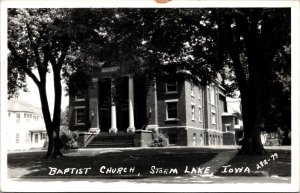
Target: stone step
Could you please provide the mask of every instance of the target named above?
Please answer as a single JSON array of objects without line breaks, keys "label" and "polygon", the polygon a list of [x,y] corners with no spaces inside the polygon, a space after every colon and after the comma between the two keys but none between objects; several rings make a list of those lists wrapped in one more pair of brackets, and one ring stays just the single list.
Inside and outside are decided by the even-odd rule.
[{"label": "stone step", "polygon": [[134,144],[130,143],[105,143],[107,144],[101,143],[91,143],[93,144],[89,144],[88,143],[87,148],[103,148],[118,147],[134,147]]},{"label": "stone step", "polygon": [[116,141],[112,140],[108,140],[98,141],[100,140],[96,141],[98,140],[92,140],[94,141],[90,142],[90,144],[99,144],[114,143],[134,143],[134,140],[120,140]]},{"label": "stone step", "polygon": [[114,139],[118,138],[123,139],[134,139],[134,136],[95,136],[96,139]]},{"label": "stone step", "polygon": [[97,148],[116,147],[134,147],[134,134],[127,133],[123,132],[121,132],[114,134],[110,134],[106,132],[101,132],[103,133],[100,133],[96,136],[93,139],[86,147],[89,148]]}]

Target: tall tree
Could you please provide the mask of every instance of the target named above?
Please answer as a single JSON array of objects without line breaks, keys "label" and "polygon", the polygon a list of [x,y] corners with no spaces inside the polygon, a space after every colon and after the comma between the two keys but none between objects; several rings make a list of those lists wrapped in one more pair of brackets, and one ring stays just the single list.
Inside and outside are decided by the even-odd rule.
[{"label": "tall tree", "polygon": [[[268,117],[264,113],[265,102],[275,97],[270,95],[272,86],[276,80],[276,76],[278,76],[278,72],[285,72],[289,74],[289,69],[290,62],[288,49],[290,46],[290,29],[291,25],[290,20],[290,9],[269,9],[256,8],[252,9],[223,9],[217,10],[218,18],[217,16],[218,34],[216,38],[218,42],[218,52],[220,58],[230,57],[230,64],[233,68],[236,76],[236,80],[241,94],[242,104],[242,110],[244,125],[244,137],[242,147],[240,153],[253,155],[266,153],[261,143],[260,136],[260,131],[265,122]],[[278,62],[278,58],[284,53],[287,54],[286,61]],[[285,58],[281,57],[282,61]]]},{"label": "tall tree", "polygon": [[[10,52],[8,56],[8,85],[9,97],[16,95],[19,89],[26,89],[26,75],[31,78],[38,88],[42,109],[43,116],[47,133],[49,139],[48,150],[45,156],[53,158],[62,156],[59,147],[59,135],[61,110],[62,80],[65,79],[66,81],[75,76],[79,68],[84,68],[78,57],[80,50],[75,41],[74,30],[69,27],[69,9],[8,9],[8,48]],[[54,94],[54,108],[51,116],[47,95],[46,88],[47,75],[51,70],[53,74]]]}]

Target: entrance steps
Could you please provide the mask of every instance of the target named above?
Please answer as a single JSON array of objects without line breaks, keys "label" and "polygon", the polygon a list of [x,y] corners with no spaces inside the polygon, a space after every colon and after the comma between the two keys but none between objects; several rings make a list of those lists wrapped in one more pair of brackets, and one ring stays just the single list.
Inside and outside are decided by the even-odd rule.
[{"label": "entrance steps", "polygon": [[120,132],[115,134],[110,134],[107,132],[101,132],[96,136],[95,136],[91,142],[85,147],[90,148],[104,148],[123,147],[133,147],[135,146],[134,141],[134,134],[124,133]]}]

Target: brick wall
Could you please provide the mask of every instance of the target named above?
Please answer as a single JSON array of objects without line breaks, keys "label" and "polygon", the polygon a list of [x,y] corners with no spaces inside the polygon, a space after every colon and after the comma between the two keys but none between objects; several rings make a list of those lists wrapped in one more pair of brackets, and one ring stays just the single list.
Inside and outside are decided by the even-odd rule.
[{"label": "brick wall", "polygon": [[[85,113],[89,114],[90,126],[92,128],[99,128],[99,123],[98,106],[98,100],[99,86],[98,79],[93,79],[92,85],[89,89],[88,95],[89,97],[89,111]],[[89,112],[94,111],[93,112],[93,116],[94,115],[93,117],[91,113]]]},{"label": "brick wall", "polygon": [[223,116],[222,119],[223,132],[226,132],[226,128],[225,126],[226,124],[230,125],[229,130],[230,131],[234,131],[234,117],[233,115],[231,116]]},{"label": "brick wall", "polygon": [[190,146],[202,146],[206,145],[205,142],[205,130],[190,128],[188,128],[187,137],[187,145]]},{"label": "brick wall", "polygon": [[157,91],[156,81],[153,81],[151,85],[150,83],[148,90],[147,89],[146,102],[146,106],[148,113],[147,115],[148,125],[157,125],[157,96],[156,89]]},{"label": "brick wall", "polygon": [[[69,98],[69,118],[69,129],[73,131],[88,131],[89,127],[89,106],[88,91],[86,90],[87,91],[83,91],[85,96],[84,101],[76,101],[75,99],[75,95],[70,95]],[[83,125],[76,125],[75,122],[75,115],[76,107],[85,107],[85,124]]]},{"label": "brick wall", "polygon": [[[185,106],[186,104],[186,125],[190,127],[203,128],[204,128],[204,122],[203,117],[204,113],[203,100],[203,87],[199,85],[194,85],[194,95],[192,95],[192,83],[189,81],[185,81],[185,85],[186,101]],[[192,105],[194,105],[195,109],[195,118],[193,121],[192,116]],[[199,107],[201,107],[201,121],[199,121]],[[200,97],[198,96],[199,92],[200,90]]]},{"label": "brick wall", "polygon": [[[185,126],[186,124],[186,114],[185,97],[185,93],[184,91],[185,87],[184,80],[182,79],[177,79],[177,93],[169,94],[166,93],[166,81],[161,80],[157,80],[157,84],[156,82],[157,88],[157,115],[158,125],[159,127],[176,126]],[[177,108],[177,114],[178,120],[172,121],[167,121],[166,112],[166,100],[172,100],[174,99],[178,99]]]},{"label": "brick wall", "polygon": [[223,136],[223,144],[226,145],[235,145],[236,144],[235,139],[235,134],[233,133],[224,133]]}]

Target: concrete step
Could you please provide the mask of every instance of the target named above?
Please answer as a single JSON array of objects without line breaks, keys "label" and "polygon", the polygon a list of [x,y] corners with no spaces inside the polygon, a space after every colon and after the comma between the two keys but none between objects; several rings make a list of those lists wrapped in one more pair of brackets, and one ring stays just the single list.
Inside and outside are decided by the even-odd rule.
[{"label": "concrete step", "polygon": [[99,133],[98,135],[94,137],[92,141],[87,145],[87,148],[96,148],[115,147],[134,147],[134,134],[122,133],[113,134],[105,133]]},{"label": "concrete step", "polygon": [[134,147],[134,144],[130,143],[105,143],[107,144],[101,143],[91,143],[93,144],[89,144],[88,143],[87,148],[104,148],[119,147]]}]

